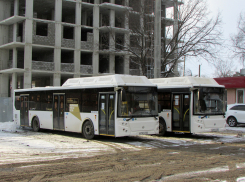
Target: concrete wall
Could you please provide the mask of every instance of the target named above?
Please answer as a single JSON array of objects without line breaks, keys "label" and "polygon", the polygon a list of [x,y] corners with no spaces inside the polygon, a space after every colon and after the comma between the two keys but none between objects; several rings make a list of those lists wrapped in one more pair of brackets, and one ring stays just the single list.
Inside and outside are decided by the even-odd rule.
[{"label": "concrete wall", "polygon": [[236,103],[236,89],[227,89],[227,104],[232,104]]},{"label": "concrete wall", "polygon": [[7,122],[11,121],[12,123],[13,119],[13,102],[12,98],[3,97],[1,98],[0,96],[0,122]]}]

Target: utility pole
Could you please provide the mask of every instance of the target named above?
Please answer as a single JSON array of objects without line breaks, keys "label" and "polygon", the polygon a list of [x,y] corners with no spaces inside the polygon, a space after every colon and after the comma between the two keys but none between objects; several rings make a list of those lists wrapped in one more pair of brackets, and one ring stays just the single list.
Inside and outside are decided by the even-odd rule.
[{"label": "utility pole", "polygon": [[200,74],[201,70],[201,65],[199,63],[199,78],[201,74],[201,72]]},{"label": "utility pole", "polygon": [[160,78],[161,72],[161,0],[155,0],[155,10],[154,15],[155,13],[154,36],[154,78]]},{"label": "utility pole", "polygon": [[184,56],[184,65],[183,72],[183,76],[185,76],[185,62],[186,56]]}]

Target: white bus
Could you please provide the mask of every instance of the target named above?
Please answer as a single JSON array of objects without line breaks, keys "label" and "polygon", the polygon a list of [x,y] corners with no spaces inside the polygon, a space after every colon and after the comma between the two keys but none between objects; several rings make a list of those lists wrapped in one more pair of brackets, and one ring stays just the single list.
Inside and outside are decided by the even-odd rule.
[{"label": "white bus", "polygon": [[168,78],[150,79],[150,81],[158,86],[159,122],[159,135],[163,135],[167,132],[195,133],[217,131],[224,129],[225,125],[225,95],[225,90],[224,86],[218,84],[214,79],[210,78],[188,77],[171,77],[173,78]]},{"label": "white bus", "polygon": [[118,137],[148,134],[159,134],[159,125],[157,107],[157,87],[149,81],[146,77],[142,76],[116,75],[104,76],[68,79],[61,87],[39,87],[28,89],[23,89],[15,90],[14,109],[14,121],[19,125],[25,127],[32,127],[34,131],[38,131],[42,129],[60,130],[65,131],[82,133],[85,138],[91,139],[96,135],[104,135]]}]

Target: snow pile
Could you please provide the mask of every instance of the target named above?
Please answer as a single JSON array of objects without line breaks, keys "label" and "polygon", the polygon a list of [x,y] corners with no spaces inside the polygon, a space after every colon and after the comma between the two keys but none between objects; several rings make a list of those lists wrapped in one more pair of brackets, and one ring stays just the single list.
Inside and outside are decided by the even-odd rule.
[{"label": "snow pile", "polygon": [[12,132],[16,132],[17,130],[17,126],[15,122],[0,122],[0,132],[5,131]]}]

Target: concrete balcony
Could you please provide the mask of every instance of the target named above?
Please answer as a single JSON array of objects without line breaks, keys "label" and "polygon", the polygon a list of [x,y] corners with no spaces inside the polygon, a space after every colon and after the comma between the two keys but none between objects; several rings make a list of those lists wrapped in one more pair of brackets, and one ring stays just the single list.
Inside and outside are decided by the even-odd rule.
[{"label": "concrete balcony", "polygon": [[80,65],[80,73],[83,74],[93,74],[93,66],[91,65]]},{"label": "concrete balcony", "polygon": [[61,72],[74,72],[74,63],[61,63]]},{"label": "concrete balcony", "polygon": [[54,63],[52,62],[36,61],[32,61],[32,70],[36,70],[49,71],[53,71],[54,69]]}]

